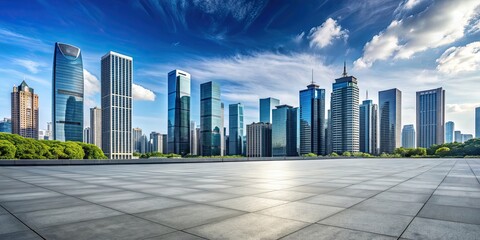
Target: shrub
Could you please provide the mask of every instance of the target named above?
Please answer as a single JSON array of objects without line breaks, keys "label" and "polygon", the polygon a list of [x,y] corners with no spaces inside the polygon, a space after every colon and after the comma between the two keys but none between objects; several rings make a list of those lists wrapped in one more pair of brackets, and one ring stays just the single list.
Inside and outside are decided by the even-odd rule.
[{"label": "shrub", "polygon": [[309,154],[304,154],[301,156],[306,157],[316,157],[318,156],[314,153],[307,153]]},{"label": "shrub", "polygon": [[77,144],[78,144],[82,147],[84,154],[83,160],[84,159],[107,159],[102,150],[95,145],[94,144],[90,144],[78,142]]},{"label": "shrub", "polygon": [[347,157],[351,157],[351,153],[347,151],[346,151],[342,153],[342,156]]},{"label": "shrub", "polygon": [[13,159],[15,158],[15,154],[17,150],[15,146],[10,142],[6,140],[0,140],[0,159]]},{"label": "shrub", "polygon": [[441,156],[444,157],[442,156],[447,156],[449,154],[450,150],[450,148],[446,147],[442,147],[438,148],[435,152],[435,155]]}]

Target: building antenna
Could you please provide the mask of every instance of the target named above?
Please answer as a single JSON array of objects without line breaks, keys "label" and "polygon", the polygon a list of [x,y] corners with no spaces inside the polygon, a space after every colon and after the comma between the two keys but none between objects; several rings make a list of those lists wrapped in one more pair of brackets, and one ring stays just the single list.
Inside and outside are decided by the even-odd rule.
[{"label": "building antenna", "polygon": [[368,90],[366,90],[366,100],[368,100]]},{"label": "building antenna", "polygon": [[312,75],[311,84],[314,84],[314,80],[313,71],[314,71],[312,67]]},{"label": "building antenna", "polygon": [[346,61],[344,61],[344,66],[343,77],[347,77],[346,65]]}]

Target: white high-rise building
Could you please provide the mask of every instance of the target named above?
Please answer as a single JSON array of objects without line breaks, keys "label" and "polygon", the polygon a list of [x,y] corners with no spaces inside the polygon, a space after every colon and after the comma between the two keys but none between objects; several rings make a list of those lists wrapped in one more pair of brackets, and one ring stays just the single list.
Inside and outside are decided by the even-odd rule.
[{"label": "white high-rise building", "polygon": [[102,148],[102,116],[101,109],[97,107],[93,107],[95,108],[90,108],[90,142],[100,148]]},{"label": "white high-rise building", "polygon": [[133,151],[132,136],[132,93],[133,71],[133,58],[128,56],[117,53],[111,51],[102,57],[101,64],[101,91],[102,113],[102,148],[106,156],[112,159],[131,159]]},{"label": "white high-rise building", "polygon": [[83,142],[86,143],[91,143],[91,131],[90,127],[86,127],[85,129],[84,127],[83,134]]}]

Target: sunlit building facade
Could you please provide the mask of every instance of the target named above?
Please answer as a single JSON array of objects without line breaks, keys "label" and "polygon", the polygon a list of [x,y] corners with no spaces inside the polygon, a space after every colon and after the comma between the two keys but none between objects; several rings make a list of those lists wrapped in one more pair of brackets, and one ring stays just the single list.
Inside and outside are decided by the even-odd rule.
[{"label": "sunlit building facade", "polygon": [[180,154],[182,156],[190,153],[190,107],[191,77],[189,73],[177,69],[168,73],[168,127],[167,125],[168,133],[168,153]]},{"label": "sunlit building facade", "polygon": [[208,82],[200,85],[200,112],[201,118],[200,122],[201,146],[201,152],[202,156],[218,156],[222,155],[222,136],[223,132],[222,119],[222,104],[220,98],[221,93],[220,86],[217,82]]},{"label": "sunlit building facade", "polygon": [[379,149],[379,153],[393,153],[395,149],[401,147],[401,98],[401,91],[395,88],[393,89],[385,90],[379,92]]}]

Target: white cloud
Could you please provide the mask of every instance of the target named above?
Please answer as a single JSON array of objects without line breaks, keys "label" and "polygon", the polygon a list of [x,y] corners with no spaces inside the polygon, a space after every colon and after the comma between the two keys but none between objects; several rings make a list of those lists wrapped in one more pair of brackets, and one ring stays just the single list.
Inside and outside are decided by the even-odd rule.
[{"label": "white cloud", "polygon": [[324,48],[325,47],[332,44],[332,40],[339,39],[344,38],[344,39],[348,38],[348,31],[342,28],[337,22],[338,21],[331,19],[333,18],[329,18],[320,26],[311,28],[308,38],[310,41],[310,47]]},{"label": "white cloud", "polygon": [[404,8],[407,9],[411,9],[420,3],[423,0],[407,0],[405,4],[404,3]]},{"label": "white cloud", "polygon": [[90,73],[88,70],[84,69],[83,68],[84,78],[84,83],[85,95],[88,96],[92,96],[100,92],[100,88],[101,88],[100,82],[97,77]]},{"label": "white cloud", "polygon": [[299,43],[301,43],[305,35],[305,32],[301,32],[300,34],[296,35],[293,39],[294,42],[298,44]]},{"label": "white cloud", "polygon": [[461,104],[447,104],[446,107],[447,113],[460,113],[471,112],[473,113],[475,108],[480,106],[480,103],[465,103]]},{"label": "white cloud", "polygon": [[39,72],[39,68],[45,67],[46,65],[45,63],[41,62],[36,62],[31,60],[25,59],[13,59],[13,63],[18,65],[22,66],[32,73],[36,74],[37,73]]},{"label": "white cloud", "polygon": [[[3,28],[0,28],[0,43],[11,45],[19,46],[29,50],[36,51],[48,52],[53,51],[53,45],[51,46],[45,43],[34,36],[29,36]],[[30,34],[32,34],[31,31]]]},{"label": "white cloud", "polygon": [[449,73],[459,73],[463,72],[470,71],[480,70],[480,41],[470,43],[465,46],[457,47],[452,47],[446,50],[436,61],[438,64],[437,68],[440,72]]},{"label": "white cloud", "polygon": [[135,84],[132,85],[132,90],[133,98],[134,100],[138,100],[143,101],[141,100],[148,101],[155,101],[156,94],[155,96],[154,92],[139,85]]},{"label": "white cloud", "polygon": [[421,12],[415,15],[408,15],[399,19],[394,20],[386,29],[373,37],[372,40],[365,45],[363,56],[354,62],[357,68],[371,67],[374,62],[379,60],[396,59],[409,59],[415,54],[426,50],[450,44],[463,37],[465,30],[469,25],[471,19],[475,17],[476,9],[480,4],[479,0],[466,0],[460,1],[442,0],[434,1]]}]

